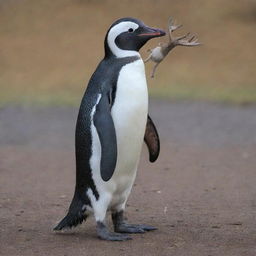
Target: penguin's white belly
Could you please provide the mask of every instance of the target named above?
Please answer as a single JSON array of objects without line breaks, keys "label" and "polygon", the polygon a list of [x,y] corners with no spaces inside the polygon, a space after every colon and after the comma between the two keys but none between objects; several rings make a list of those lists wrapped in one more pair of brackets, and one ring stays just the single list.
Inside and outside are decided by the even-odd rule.
[{"label": "penguin's white belly", "polygon": [[116,95],[114,104],[112,108],[112,116],[114,123],[116,132],[118,153],[117,158],[117,165],[113,176],[110,181],[115,184],[116,188],[115,192],[113,194],[113,204],[119,200],[119,196],[123,194],[123,197],[128,197],[136,175],[137,167],[141,151],[145,130],[148,108],[148,94],[143,61],[141,59],[123,67],[118,78]]},{"label": "penguin's white belly", "polygon": [[[117,140],[117,164],[112,178],[106,182],[101,179],[100,172],[100,158],[101,152],[100,143],[96,129],[93,124],[92,127],[93,154],[90,161],[92,168],[92,176],[99,194],[99,201],[94,203],[95,208],[107,206],[108,209],[119,207],[126,202],[135,179],[139,159],[143,142],[148,111],[148,94],[144,66],[144,62],[140,59],[123,67],[120,72],[117,83],[116,96],[111,112],[115,128]],[[91,192],[89,192],[89,198],[93,199]]]}]

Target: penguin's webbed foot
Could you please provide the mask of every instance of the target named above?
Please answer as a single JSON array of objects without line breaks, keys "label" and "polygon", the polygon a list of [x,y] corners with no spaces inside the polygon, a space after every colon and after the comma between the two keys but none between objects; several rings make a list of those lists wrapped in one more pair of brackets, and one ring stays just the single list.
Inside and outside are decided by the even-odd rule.
[{"label": "penguin's webbed foot", "polygon": [[114,232],[110,232],[107,228],[105,224],[101,222],[97,222],[97,233],[99,238],[103,240],[114,241],[124,241],[133,239],[131,237],[127,235]]},{"label": "penguin's webbed foot", "polygon": [[115,232],[124,233],[144,233],[148,231],[156,230],[157,228],[148,225],[140,224],[134,225],[136,224],[129,224],[125,222],[123,214],[123,211],[121,211],[112,214],[112,218]]},{"label": "penguin's webbed foot", "polygon": [[152,226],[141,224],[136,224],[138,225],[125,223],[121,223],[115,226],[115,231],[121,233],[144,233],[148,231],[156,230],[158,228],[156,228]]}]

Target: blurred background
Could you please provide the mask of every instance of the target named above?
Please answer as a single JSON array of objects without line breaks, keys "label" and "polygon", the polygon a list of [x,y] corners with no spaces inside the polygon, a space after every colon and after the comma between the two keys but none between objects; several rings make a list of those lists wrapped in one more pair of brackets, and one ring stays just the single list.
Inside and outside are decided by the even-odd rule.
[{"label": "blurred background", "polygon": [[[90,76],[103,56],[103,41],[107,30],[113,21],[121,17],[130,16],[141,19],[148,25],[166,29],[169,16],[174,17],[178,22],[183,24],[183,28],[175,33],[179,35],[189,32],[195,33],[204,45],[193,48],[176,47],[159,66],[154,80],[148,77],[152,67],[152,62],[146,65],[150,90],[150,94],[155,97],[166,98],[174,100],[197,100],[234,103],[251,103],[256,101],[256,54],[255,50],[256,40],[256,0],[216,0],[212,1],[198,0],[144,0],[140,1],[130,0],[115,1],[111,0],[98,1],[94,0],[7,0],[0,0],[0,106],[7,103],[28,104],[65,104],[78,105],[80,101]],[[168,38],[161,38],[150,41],[140,52],[144,58],[147,54],[147,49],[155,46]]]},{"label": "blurred background", "polygon": [[[207,255],[246,256],[256,255],[256,220],[255,166],[256,161],[256,0],[119,0],[0,0],[0,249],[1,255],[39,256],[52,255],[58,256],[69,255],[138,255],[178,255],[203,256]],[[95,222],[92,218],[84,225],[77,229],[56,236],[51,230],[64,215],[73,195],[75,179],[75,126],[79,104],[91,75],[104,55],[103,42],[109,27],[117,18],[131,16],[143,20],[147,25],[166,29],[170,15],[184,26],[174,35],[182,35],[188,32],[195,33],[203,45],[195,48],[176,47],[158,67],[155,78],[149,78],[154,63],[147,63],[146,67],[150,96],[149,112],[159,132],[161,144],[161,153],[156,163],[149,164],[147,150],[144,146],[137,179],[127,205],[128,219],[135,223],[146,223],[158,227],[158,231],[143,235],[133,236],[133,242],[118,244],[99,242],[96,238]],[[162,37],[150,41],[141,51],[143,58],[147,56],[147,50],[168,39]]]}]

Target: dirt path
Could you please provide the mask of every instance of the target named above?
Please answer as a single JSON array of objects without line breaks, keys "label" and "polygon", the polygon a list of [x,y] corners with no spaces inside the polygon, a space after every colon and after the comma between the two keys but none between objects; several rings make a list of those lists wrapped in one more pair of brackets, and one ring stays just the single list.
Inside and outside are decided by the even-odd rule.
[{"label": "dirt path", "polygon": [[127,206],[127,215],[131,222],[145,223],[157,226],[157,231],[141,235],[133,235],[133,241],[112,243],[96,239],[95,222],[91,219],[78,228],[61,234],[54,234],[51,229],[64,214],[73,195],[74,183],[74,131],[77,108],[26,108],[8,107],[0,110],[0,247],[0,255],[18,255],[67,255],[162,255],[207,256],[220,255],[229,256],[256,255],[256,107],[236,107],[198,103],[172,103],[152,101],[150,108],[151,115],[157,125],[161,139],[161,155],[156,164],[150,164],[147,159],[148,155],[144,147],[139,173]]}]

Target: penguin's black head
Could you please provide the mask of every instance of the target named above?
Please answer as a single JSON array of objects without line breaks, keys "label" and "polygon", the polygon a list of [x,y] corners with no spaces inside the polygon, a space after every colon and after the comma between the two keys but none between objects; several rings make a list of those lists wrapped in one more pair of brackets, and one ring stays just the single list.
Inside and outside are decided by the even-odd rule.
[{"label": "penguin's black head", "polygon": [[165,31],[158,29],[149,27],[139,20],[132,18],[123,18],[114,22],[107,32],[105,39],[105,53],[106,57],[113,55],[117,57],[125,57],[139,55],[138,51],[139,51],[142,46],[149,40],[156,37],[165,36]]}]

